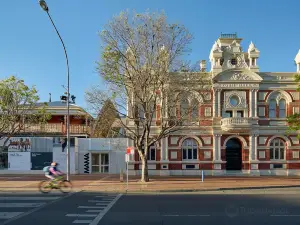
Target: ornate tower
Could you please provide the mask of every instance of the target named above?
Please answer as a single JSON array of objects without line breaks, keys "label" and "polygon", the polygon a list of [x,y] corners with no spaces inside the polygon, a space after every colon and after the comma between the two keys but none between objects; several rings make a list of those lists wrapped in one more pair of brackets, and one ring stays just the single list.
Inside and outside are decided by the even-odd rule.
[{"label": "ornate tower", "polygon": [[252,70],[250,71],[258,72],[259,68],[257,65],[257,58],[259,58],[259,51],[251,41],[251,43],[248,49],[248,52],[243,52],[242,48],[240,44],[242,39],[237,37],[237,34],[222,34],[214,44],[212,48],[210,53],[211,71],[215,74],[224,71],[228,69],[237,68],[246,68]]}]

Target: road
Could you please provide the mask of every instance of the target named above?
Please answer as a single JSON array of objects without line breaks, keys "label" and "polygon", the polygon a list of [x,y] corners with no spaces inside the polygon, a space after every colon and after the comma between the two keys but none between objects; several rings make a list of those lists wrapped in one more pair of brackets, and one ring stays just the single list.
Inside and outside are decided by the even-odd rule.
[{"label": "road", "polygon": [[10,194],[0,193],[0,224],[19,225],[39,224],[46,225],[60,224],[69,225],[73,224],[104,225],[115,225],[120,224],[129,225],[151,224],[155,225],[204,224],[216,225],[223,224],[242,225],[265,224],[280,225],[278,224],[298,224],[300,217],[300,199],[297,194],[281,194],[285,192],[274,194],[194,194],[130,194],[124,195],[114,194],[77,192],[70,195],[54,194]]}]

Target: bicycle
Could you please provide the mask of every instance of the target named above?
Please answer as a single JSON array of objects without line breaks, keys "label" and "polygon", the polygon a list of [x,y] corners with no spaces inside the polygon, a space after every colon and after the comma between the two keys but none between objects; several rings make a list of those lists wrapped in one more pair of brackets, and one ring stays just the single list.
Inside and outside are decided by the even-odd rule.
[{"label": "bicycle", "polygon": [[53,189],[58,189],[63,193],[67,193],[71,192],[71,191],[73,187],[72,183],[69,181],[64,179],[64,176],[60,176],[53,180],[44,180],[40,182],[38,186],[40,191],[43,193],[48,193]]}]

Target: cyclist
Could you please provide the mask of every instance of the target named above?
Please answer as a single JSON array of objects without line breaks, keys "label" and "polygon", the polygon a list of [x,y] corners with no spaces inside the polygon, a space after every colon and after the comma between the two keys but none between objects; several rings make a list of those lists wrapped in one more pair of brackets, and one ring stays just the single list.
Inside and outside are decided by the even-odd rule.
[{"label": "cyclist", "polygon": [[44,168],[45,176],[53,181],[54,179],[55,181],[55,177],[57,177],[64,174],[64,173],[57,169],[58,163],[54,162],[52,162],[50,166]]}]

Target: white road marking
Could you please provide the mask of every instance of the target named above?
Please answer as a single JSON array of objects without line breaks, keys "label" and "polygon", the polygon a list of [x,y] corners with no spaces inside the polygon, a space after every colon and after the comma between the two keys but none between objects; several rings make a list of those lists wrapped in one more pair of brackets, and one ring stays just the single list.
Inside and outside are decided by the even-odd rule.
[{"label": "white road marking", "polygon": [[112,202],[110,201],[96,200],[90,200],[87,202],[94,203],[99,203],[108,202]]},{"label": "white road marking", "polygon": [[97,206],[78,206],[78,208],[89,209],[102,209],[105,207]]},{"label": "white road marking", "polygon": [[31,207],[39,207],[45,204],[46,203],[26,203],[22,202],[20,203],[0,203],[0,208],[13,208],[17,207],[15,208]]},{"label": "white road marking", "polygon": [[15,200],[19,201],[17,200],[24,201],[22,200],[26,201],[31,200],[33,201],[38,200],[56,200],[60,198],[61,197],[0,197],[0,200]]},{"label": "white road marking", "polygon": [[97,212],[98,213],[102,211],[103,210],[88,210],[85,212],[89,213],[93,213]]},{"label": "white road marking", "polygon": [[123,194],[119,194],[104,210],[98,214],[98,216],[88,225],[98,225],[98,224],[100,221],[104,216],[112,207],[118,200],[122,195]]},{"label": "white road marking", "polygon": [[98,203],[95,205],[100,206],[107,206],[109,204],[107,203]]},{"label": "white road marking", "polygon": [[52,201],[47,204],[45,204],[39,207],[34,208],[24,213],[7,220],[2,223],[2,225],[4,225],[12,222],[13,221],[14,221],[23,217],[33,213],[46,207],[47,206],[51,205],[60,201],[69,197],[70,197],[75,194],[79,192],[80,191],[75,191],[77,192],[73,192],[66,195],[56,200]]},{"label": "white road marking", "polygon": [[280,215],[271,215],[269,216],[280,217],[299,217],[300,215],[282,215],[278,214]]},{"label": "white road marking", "polygon": [[84,224],[89,224],[93,221],[91,220],[76,220],[72,222],[74,223],[81,224],[86,223]]},{"label": "white road marking", "polygon": [[94,196],[97,198],[105,198],[103,197],[110,198],[114,198],[118,196],[114,195],[100,195],[98,196]]},{"label": "white road marking", "polygon": [[0,212],[0,219],[9,219],[19,215],[25,212]]},{"label": "white road marking", "polygon": [[67,214],[64,216],[71,217],[95,217],[98,215],[96,214]]},{"label": "white road marking", "polygon": [[161,216],[168,217],[208,217],[212,215],[201,214],[189,215],[181,215],[176,214],[172,215],[163,215]]}]

